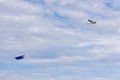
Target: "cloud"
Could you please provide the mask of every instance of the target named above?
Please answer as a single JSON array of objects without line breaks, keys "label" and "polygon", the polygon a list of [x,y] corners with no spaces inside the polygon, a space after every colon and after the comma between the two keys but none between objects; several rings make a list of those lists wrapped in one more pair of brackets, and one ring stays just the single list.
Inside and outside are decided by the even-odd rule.
[{"label": "cloud", "polygon": [[[35,70],[39,70],[40,64],[44,64],[45,76],[40,79],[44,80],[53,79],[72,80],[81,78],[83,80],[89,80],[87,79],[96,80],[103,80],[111,78],[111,79],[116,77],[115,74],[119,75],[119,72],[108,73],[112,71],[107,69],[112,66],[113,72],[119,64],[120,48],[119,41],[120,37],[119,36],[120,30],[119,26],[120,22],[119,14],[120,14],[119,8],[120,8],[119,4],[119,0],[100,0],[102,1],[94,0],[90,1],[90,0],[61,0],[34,0],[0,0],[0,56],[0,63],[5,63],[4,66],[7,66],[11,64],[16,64],[16,66],[11,66],[15,68],[18,67],[18,63],[22,65],[31,65],[34,69],[30,71],[32,71],[35,69],[35,65],[38,66]],[[0,74],[2,79],[7,80],[11,79],[14,80],[18,77],[23,80],[29,79],[30,80],[37,79],[41,78],[38,75],[42,76],[40,72],[36,73],[36,71],[32,73],[32,77],[29,72],[27,72],[21,76],[21,74],[17,73],[17,69],[7,73],[7,71]],[[21,54],[25,54],[26,58],[22,61],[14,62],[14,56]],[[93,25],[86,25],[88,19],[96,20],[97,24]],[[59,74],[55,66],[59,66],[60,72]],[[48,63],[50,68],[45,67]],[[52,70],[55,70],[55,73],[52,73]],[[69,71],[71,69],[76,72]],[[13,74],[11,78],[9,74]],[[29,77],[25,76],[29,73]],[[59,78],[55,76],[60,76],[61,78],[57,79]],[[82,70],[83,69],[82,73],[78,70]],[[27,69],[24,66],[23,69]],[[46,75],[50,73],[52,75]],[[105,72],[106,73],[102,73],[102,71]],[[72,73],[72,77],[70,73]],[[89,77],[92,76],[92,78]]]},{"label": "cloud", "polygon": [[34,64],[39,63],[70,63],[78,61],[81,61],[88,60],[88,59],[82,56],[72,56],[70,57],[66,56],[62,56],[64,57],[60,57],[52,59],[29,59],[25,62],[30,63],[36,63]]}]

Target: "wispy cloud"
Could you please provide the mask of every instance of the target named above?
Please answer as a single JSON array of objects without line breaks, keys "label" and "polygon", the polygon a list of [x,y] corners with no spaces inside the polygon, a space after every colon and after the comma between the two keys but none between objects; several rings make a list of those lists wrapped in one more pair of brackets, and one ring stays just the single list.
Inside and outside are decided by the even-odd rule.
[{"label": "wispy cloud", "polygon": [[[27,80],[25,79],[34,80],[32,79],[39,80],[74,80],[74,79],[78,80],[82,79],[83,80],[108,80],[119,79],[119,67],[120,47],[119,42],[120,36],[119,38],[120,30],[119,26],[120,24],[120,11],[119,0],[100,0],[102,1],[94,0],[85,0],[87,1],[81,0],[8,0],[0,0],[0,55],[0,62],[3,67],[0,66],[0,70],[3,70],[0,74],[1,79],[7,80],[12,79],[10,80],[15,80],[19,77],[21,77],[17,80]],[[13,57],[21,54],[25,54],[26,58],[21,61],[15,61]],[[88,19],[96,20],[97,24],[93,25],[86,25]],[[32,69],[29,67],[30,72],[25,70],[27,66],[31,66]],[[22,70],[23,68],[25,74],[22,74],[18,69]],[[38,71],[42,66],[42,72]],[[10,78],[9,74],[13,74]],[[1,69],[5,66],[4,70]]]}]

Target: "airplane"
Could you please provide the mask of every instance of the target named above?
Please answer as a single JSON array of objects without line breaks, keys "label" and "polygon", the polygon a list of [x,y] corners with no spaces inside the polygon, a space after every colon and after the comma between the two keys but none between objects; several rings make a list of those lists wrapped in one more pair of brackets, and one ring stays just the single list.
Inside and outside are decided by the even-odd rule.
[{"label": "airplane", "polygon": [[86,24],[96,24],[96,22],[91,20],[88,20],[89,23]]},{"label": "airplane", "polygon": [[24,59],[25,55],[23,55],[15,57],[16,60],[19,60]]}]

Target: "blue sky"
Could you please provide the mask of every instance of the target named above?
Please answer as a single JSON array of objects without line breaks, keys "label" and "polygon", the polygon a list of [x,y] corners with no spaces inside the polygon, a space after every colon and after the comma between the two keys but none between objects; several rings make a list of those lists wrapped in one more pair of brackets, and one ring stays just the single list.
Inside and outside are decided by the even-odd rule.
[{"label": "blue sky", "polygon": [[[5,80],[63,80],[119,80],[120,76],[120,26],[119,28],[120,22],[120,0],[0,0],[0,79]],[[24,54],[26,55],[25,59],[18,61],[13,58],[18,55],[22,55]],[[97,24],[91,25],[86,24],[88,19],[96,20]]]}]

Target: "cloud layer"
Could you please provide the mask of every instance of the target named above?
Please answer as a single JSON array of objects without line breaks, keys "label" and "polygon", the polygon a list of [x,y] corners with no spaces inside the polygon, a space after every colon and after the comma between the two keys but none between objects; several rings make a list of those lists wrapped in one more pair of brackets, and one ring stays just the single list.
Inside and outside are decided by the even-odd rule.
[{"label": "cloud layer", "polygon": [[[120,73],[119,69],[120,46],[119,42],[120,38],[119,33],[120,35],[120,11],[119,0],[100,0],[102,1],[94,0],[38,0],[0,0],[0,55],[0,70],[2,71],[0,74],[0,78],[6,80],[27,80],[25,79],[34,80],[81,80],[79,79],[86,80],[114,80],[112,79],[118,80]],[[15,61],[13,57],[21,54],[25,54],[26,58],[21,61]],[[86,24],[88,19],[96,20],[97,24],[91,25]]]}]

